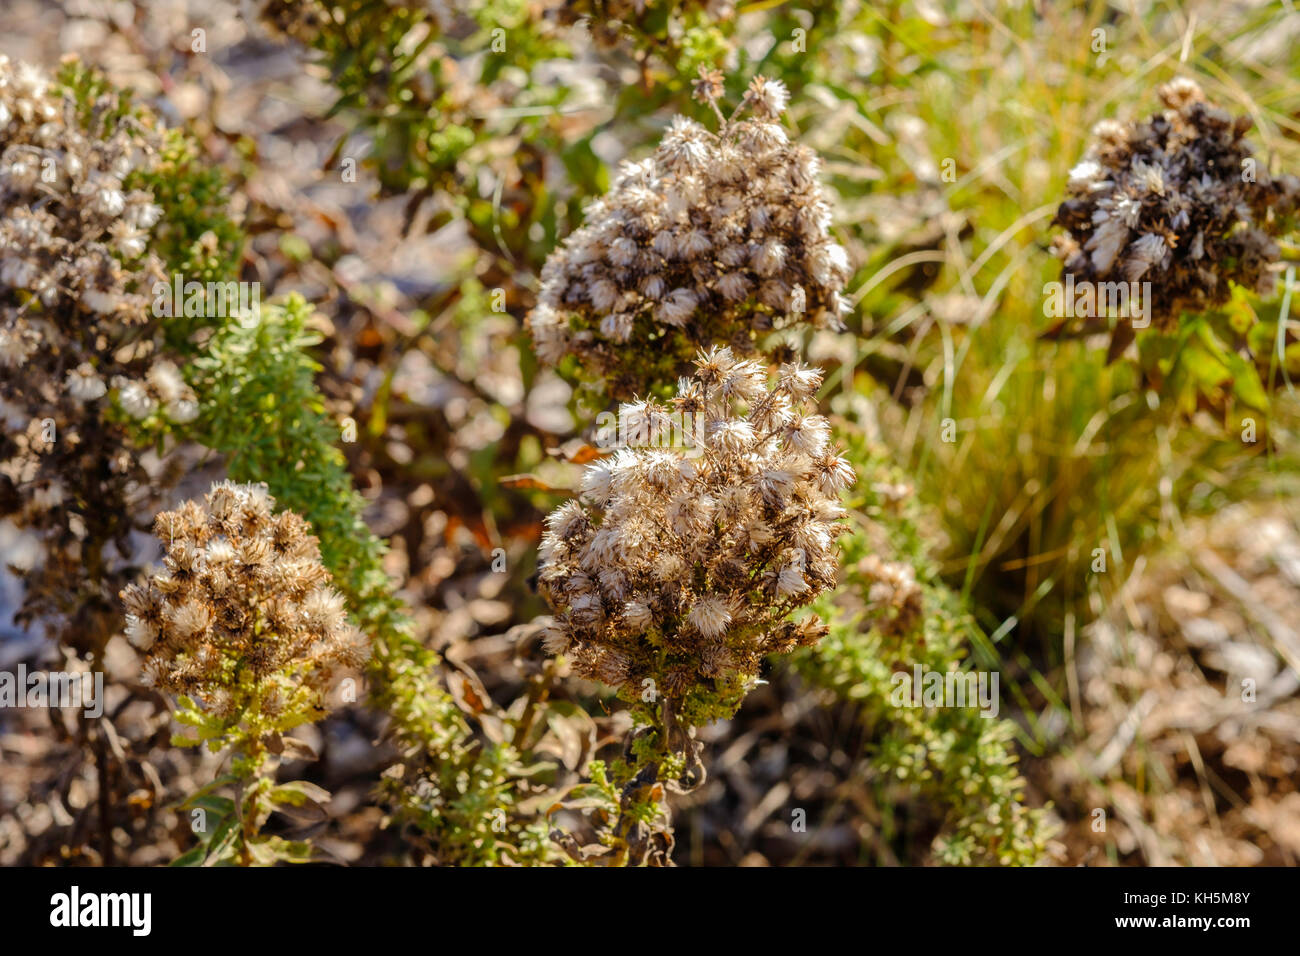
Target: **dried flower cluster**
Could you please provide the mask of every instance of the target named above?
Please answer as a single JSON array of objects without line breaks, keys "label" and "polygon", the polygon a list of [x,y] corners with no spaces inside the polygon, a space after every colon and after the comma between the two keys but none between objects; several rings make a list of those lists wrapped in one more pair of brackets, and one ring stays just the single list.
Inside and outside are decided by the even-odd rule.
[{"label": "dried flower cluster", "polygon": [[[673,380],[699,348],[723,342],[743,356],[754,352],[758,334],[800,322],[838,328],[844,305],[840,292],[850,272],[847,254],[827,235],[832,213],[817,180],[819,161],[810,149],[790,141],[779,120],[789,97],[781,83],[756,77],[740,106],[749,108],[752,118],[722,122],[717,134],[688,118],[676,116],[651,158],[623,164],[609,193],[587,208],[585,225],[569,237],[544,265],[538,305],[528,319],[540,360],[553,365],[574,354],[589,378],[601,380],[612,396],[626,398]],[[720,77],[707,76],[696,86],[699,97],[712,105],[721,91]]]},{"label": "dried flower cluster", "polygon": [[377,11],[407,17],[412,24],[431,16],[441,28],[445,26],[457,15],[469,12],[474,5],[470,0],[352,0],[342,5],[328,0],[240,0],[241,13],[248,24],[258,22],[275,34],[281,34],[308,45],[314,44],[324,30],[339,29]]},{"label": "dried flower cluster", "polygon": [[259,23],[274,34],[287,36],[310,45],[320,29],[327,9],[313,0],[240,0],[241,13],[247,23]]},{"label": "dried flower cluster", "polygon": [[1248,116],[1236,117],[1208,101],[1196,82],[1182,77],[1159,88],[1159,95],[1167,109],[1144,123],[1126,124],[1107,119],[1098,124],[1085,158],[1070,172],[1069,197],[1061,206],[1055,220],[1069,231],[1056,237],[1053,250],[1076,281],[1151,282],[1150,314],[1157,328],[1169,328],[1183,311],[1200,311],[1228,300],[1231,282],[1264,294],[1275,280],[1269,266],[1278,260],[1279,250],[1273,239],[1281,220],[1294,213],[1300,201],[1300,181],[1293,176],[1271,177],[1243,138],[1252,125]]},{"label": "dried flower cluster", "polygon": [[874,615],[876,625],[889,634],[898,635],[909,631],[920,618],[923,611],[924,592],[916,579],[914,567],[910,563],[884,561],[878,555],[869,554],[859,563],[859,570],[870,584],[866,598]]},{"label": "dried flower cluster", "polygon": [[[695,686],[739,692],[757,674],[763,655],[817,642],[825,628],[816,618],[796,624],[785,617],[834,586],[837,565],[835,543],[844,515],[837,494],[855,480],[854,468],[830,446],[828,420],[805,409],[822,380],[821,370],[785,364],[770,386],[765,368],[722,347],[701,355],[693,378],[683,379],[669,406],[646,401],[621,406],[620,427],[636,441],[587,467],[581,488],[590,508],[573,500],[549,515],[541,549],[540,584],[557,613],[545,643],[551,652],[568,654],[577,673],[616,686],[630,683],[639,694],[648,678],[669,699],[680,700]],[[694,437],[691,447],[665,447],[676,420],[697,423],[683,429]]]},{"label": "dried flower cluster", "polygon": [[568,26],[582,23],[587,27],[596,45],[603,49],[614,49],[625,45],[629,39],[650,44],[654,38],[645,32],[646,22],[659,13],[680,33],[686,20],[694,15],[712,23],[731,20],[735,12],[734,0],[663,0],[652,6],[641,0],[551,0],[547,5],[547,14],[562,25]]},{"label": "dried flower cluster", "polygon": [[123,556],[133,514],[152,513],[150,491],[167,482],[143,466],[120,418],[151,424],[191,421],[199,413],[195,396],[174,364],[159,357],[146,291],[164,270],[149,250],[150,236],[163,211],[148,191],[128,187],[133,175],[156,162],[162,139],[145,117],[128,111],[116,94],[104,93],[89,106],[33,67],[0,57],[0,408],[6,423],[0,438],[0,515],[42,535],[47,553],[42,566],[30,570],[25,614],[44,616],[51,631],[74,638],[74,646],[99,630],[87,618],[111,611],[120,580],[101,588],[98,581],[110,571],[103,545],[116,540]]},{"label": "dried flower cluster", "polygon": [[127,612],[127,637],[145,655],[144,676],[154,687],[199,698],[218,717],[258,714],[273,719],[279,730],[314,717],[324,708],[328,692],[342,673],[360,666],[369,656],[368,640],[348,621],[343,597],[333,589],[307,522],[291,510],[274,513],[274,501],[261,485],[241,485],[225,482],[214,485],[202,504],[191,500],[176,510],[158,515],[154,530],[165,549],[164,568],[143,583],[129,585],[120,595]]}]

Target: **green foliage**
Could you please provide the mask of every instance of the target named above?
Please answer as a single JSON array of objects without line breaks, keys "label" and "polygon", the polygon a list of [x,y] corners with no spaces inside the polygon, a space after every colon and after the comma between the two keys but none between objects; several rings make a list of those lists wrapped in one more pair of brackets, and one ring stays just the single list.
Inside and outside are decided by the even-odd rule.
[{"label": "green foliage", "polygon": [[1190,417],[1201,407],[1218,410],[1228,429],[1244,416],[1259,415],[1261,432],[1271,410],[1270,393],[1300,377],[1300,344],[1287,341],[1287,318],[1281,314],[1291,301],[1288,294],[1267,301],[1234,285],[1231,299],[1223,308],[1183,317],[1174,333],[1153,332],[1138,337],[1139,360],[1149,380],[1172,400],[1180,413]]},{"label": "green foliage", "polygon": [[[491,140],[522,133],[528,138],[556,129],[552,114],[565,95],[561,88],[533,83],[528,73],[539,63],[566,50],[528,5],[514,0],[484,0],[458,5],[445,26],[432,11],[418,4],[364,0],[330,3],[309,2],[287,14],[286,30],[314,48],[340,95],[330,113],[346,117],[353,132],[364,135],[372,143],[368,158],[384,189],[392,192],[448,190],[461,197],[472,220],[481,204],[460,188],[469,182],[475,167],[492,161]],[[515,84],[523,85],[516,96],[504,101],[492,92],[494,86],[513,89]],[[274,20],[276,4],[271,2],[268,19]],[[309,24],[303,13],[317,13]]]},{"label": "green foliage", "polygon": [[[179,806],[198,838],[196,844],[170,864],[174,866],[268,865],[311,862],[315,856],[311,843],[263,832],[272,813],[279,809],[297,820],[323,821],[328,817],[324,805],[331,799],[328,792],[306,780],[276,784],[273,779],[274,756],[263,746],[269,727],[255,719],[251,722],[218,717],[206,711],[187,695],[178,699],[175,715],[177,722],[195,729],[197,737],[174,735],[172,745],[182,747],[206,744],[213,752],[232,747],[230,771],[194,793]],[[224,790],[233,791],[233,796],[221,795]]]},{"label": "green foliage", "polygon": [[[951,864],[1029,865],[1040,861],[1050,834],[1043,811],[1024,807],[1024,781],[1016,772],[1015,723],[981,715],[979,705],[936,707],[896,706],[894,674],[912,674],[914,667],[937,673],[970,668],[976,642],[989,645],[955,595],[940,579],[925,554],[914,508],[886,502],[872,485],[899,481],[904,476],[886,464],[881,452],[858,437],[849,449],[861,477],[851,505],[862,522],[853,534],[841,539],[845,571],[842,587],[814,608],[830,625],[830,633],[818,646],[796,653],[791,666],[809,681],[830,689],[857,706],[871,742],[867,760],[884,804],[898,802],[900,783],[909,803],[933,800],[944,809],[935,848],[939,860]],[[874,618],[864,600],[872,582],[862,571],[861,560],[887,542],[891,559],[905,561],[915,568],[924,593],[923,611],[914,625],[897,633]]]},{"label": "green foliage", "polygon": [[[331,798],[326,791],[304,780],[276,784],[265,774],[248,780],[237,772],[221,776],[179,805],[198,839],[195,845],[171,863],[173,867],[218,866],[270,866],[279,863],[308,863],[317,858],[310,841],[265,833],[263,829],[272,813],[278,810],[300,820],[323,821],[327,815],[323,805]],[[185,697],[178,715],[196,712],[197,708]],[[234,797],[220,795],[219,791],[226,788],[234,790]]]},{"label": "green foliage", "polygon": [[74,102],[78,121],[84,129],[90,129],[98,120],[110,124],[129,116],[141,122],[151,122],[151,118],[134,102],[131,90],[120,90],[114,87],[103,73],[84,63],[74,56],[65,59],[56,77],[56,85],[62,91],[70,94]]},{"label": "green foliage", "polygon": [[[205,163],[197,143],[178,128],[166,131],[163,150],[154,169],[134,173],[125,185],[150,191],[164,212],[153,234],[151,249],[167,263],[168,278],[178,274],[187,282],[223,282],[237,276],[244,243],[244,234],[228,210],[230,183],[222,171]],[[166,321],[167,342],[172,348],[183,350],[204,319],[188,319],[182,315]]]}]

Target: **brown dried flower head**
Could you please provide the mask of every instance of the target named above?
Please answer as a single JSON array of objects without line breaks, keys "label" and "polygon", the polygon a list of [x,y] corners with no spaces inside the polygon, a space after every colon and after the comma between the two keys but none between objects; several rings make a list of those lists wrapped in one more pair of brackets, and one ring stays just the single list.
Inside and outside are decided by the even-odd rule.
[{"label": "brown dried flower head", "polygon": [[290,511],[277,512],[263,485],[215,484],[202,503],[191,501],[156,518],[155,532],[165,549],[164,569],[122,591],[129,641],[145,654],[144,671],[147,682],[164,690],[194,696],[222,716],[256,713],[277,717],[282,727],[318,716],[335,681],[346,672],[359,667],[369,656],[368,640],[349,623],[343,597],[331,587],[329,573],[321,563],[317,540],[304,519]]},{"label": "brown dried flower head", "polygon": [[[856,480],[853,467],[831,447],[827,420],[806,410],[823,374],[795,363],[783,366],[771,384],[764,367],[722,346],[698,357],[695,375],[680,382],[677,397],[665,406],[647,400],[621,406],[622,433],[637,436],[638,442],[588,466],[582,482],[583,500],[567,502],[549,516],[541,548],[540,586],[557,613],[545,643],[552,653],[567,653],[579,674],[616,686],[630,683],[638,694],[650,679],[660,693],[679,700],[697,686],[735,696],[757,675],[763,656],[817,641],[825,630],[816,617],[797,625],[786,617],[834,586],[837,566],[835,539],[842,530],[839,492]],[[691,439],[671,448],[664,437],[676,429]]]},{"label": "brown dried flower head", "polygon": [[308,45],[315,39],[323,23],[324,9],[316,0],[240,0],[241,15],[248,24],[259,23],[276,35],[285,35]]},{"label": "brown dried flower head", "polygon": [[74,94],[57,86],[37,68],[0,56],[0,412],[5,420],[0,436],[0,516],[39,535],[45,552],[41,564],[27,571],[24,617],[42,617],[51,633],[77,647],[90,644],[116,614],[114,595],[126,579],[109,577],[126,564],[133,515],[153,514],[152,494],[171,480],[160,468],[143,464],[122,420],[187,423],[199,414],[195,396],[174,364],[160,358],[146,291],[163,271],[148,245],[163,212],[151,193],[127,187],[133,172],[154,170],[162,140],[150,119],[125,112],[116,93],[102,93],[88,116],[80,114]]},{"label": "brown dried flower head", "polygon": [[1150,282],[1150,316],[1157,328],[1171,328],[1182,311],[1199,312],[1229,299],[1231,282],[1264,295],[1271,291],[1279,250],[1273,238],[1300,201],[1300,180],[1293,176],[1271,177],[1243,137],[1251,127],[1249,116],[1236,117],[1210,102],[1192,79],[1179,78],[1158,89],[1166,110],[1147,121],[1129,125],[1105,119],[1094,128],[1092,142],[1083,160],[1071,171],[1067,197],[1055,219],[1068,230],[1055,238],[1053,251],[1076,282]]},{"label": "brown dried flower head", "polygon": [[733,19],[735,12],[734,0],[658,0],[653,5],[641,0],[544,0],[542,6],[547,16],[564,27],[581,23],[589,30],[593,41],[599,49],[625,48],[631,53],[637,49],[654,48],[656,41],[653,28],[647,29],[646,20],[656,12],[668,20],[670,34],[679,34],[691,18],[700,18],[712,23],[721,23]]},{"label": "brown dried flower head", "polygon": [[909,563],[884,561],[878,555],[870,554],[859,563],[859,570],[870,583],[867,599],[877,625],[887,634],[900,635],[911,629],[920,618],[923,610],[924,593],[915,576],[915,569]]},{"label": "brown dried flower head", "polygon": [[[683,116],[674,118],[651,158],[623,164],[609,193],[588,206],[585,223],[545,263],[538,305],[528,319],[540,360],[553,366],[572,354],[582,366],[585,383],[623,400],[674,380],[699,348],[723,342],[742,355],[754,352],[760,334],[799,323],[838,328],[844,305],[840,292],[850,273],[846,252],[827,234],[832,212],[817,181],[819,162],[812,150],[790,141],[779,119],[789,95],[780,82],[756,77],[741,104],[751,118],[724,120],[716,133]],[[710,103],[717,90],[716,79],[705,74],[695,89]]]}]

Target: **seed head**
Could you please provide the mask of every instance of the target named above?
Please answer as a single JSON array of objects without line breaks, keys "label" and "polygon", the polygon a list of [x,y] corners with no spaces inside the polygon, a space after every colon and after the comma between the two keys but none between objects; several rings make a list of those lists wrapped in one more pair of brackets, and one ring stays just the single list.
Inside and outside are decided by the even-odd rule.
[{"label": "seed head", "polygon": [[167,141],[154,118],[108,89],[98,93],[87,111],[74,91],[36,68],[0,55],[0,401],[9,423],[0,432],[0,517],[35,533],[43,544],[44,558],[26,572],[23,619],[41,617],[48,634],[75,649],[89,650],[120,628],[112,598],[131,574],[127,537],[156,512],[160,493],[178,477],[178,467],[145,459],[126,424],[159,426],[190,421],[199,415],[198,401],[176,366],[161,356],[163,337],[158,323],[150,323],[148,291],[165,270],[153,250],[162,212],[151,191],[136,187],[140,174],[159,170]]},{"label": "seed head", "polygon": [[1192,79],[1179,78],[1158,89],[1166,109],[1143,123],[1123,124],[1107,119],[1096,126],[1086,155],[1070,173],[1067,198],[1057,211],[1056,222],[1067,229],[1054,240],[1054,252],[1077,282],[1151,282],[1150,313],[1156,327],[1169,329],[1183,312],[1198,312],[1227,301],[1233,283],[1265,295],[1271,290],[1279,250],[1274,240],[1300,203],[1300,180],[1293,176],[1271,177],[1244,138],[1252,123],[1247,116],[1235,117],[1209,101]]},{"label": "seed head", "polygon": [[215,484],[202,503],[192,502],[158,516],[155,530],[165,550],[164,567],[144,581],[127,586],[121,593],[130,641],[146,654],[144,669],[153,687],[190,695],[230,713],[265,712],[295,713],[303,721],[313,719],[326,707],[330,688],[342,673],[360,666],[369,656],[368,642],[348,621],[343,597],[331,587],[306,521],[291,511],[273,515],[274,502],[261,485]]},{"label": "seed head", "polygon": [[[796,646],[786,615],[833,587],[837,563],[836,541],[845,514],[837,494],[855,480],[852,466],[828,446],[826,419],[807,410],[808,397],[820,379],[820,371],[789,364],[769,383],[762,367],[722,347],[698,355],[695,374],[681,384],[679,400],[698,409],[705,423],[693,436],[694,447],[627,447],[588,466],[582,484],[583,502],[568,502],[549,516],[541,547],[540,587],[557,612],[546,642],[549,649],[569,654],[576,672],[607,683],[640,685],[647,678],[684,693],[695,684],[743,684],[756,676],[763,655]],[[645,401],[621,408],[628,420],[653,420],[672,414],[674,406]]]},{"label": "seed head", "polygon": [[[840,292],[851,271],[846,253],[829,235],[830,208],[817,181],[818,159],[807,147],[790,143],[779,121],[789,97],[782,83],[758,77],[743,100],[752,116],[723,122],[716,132],[685,116],[674,117],[652,157],[623,165],[610,191],[587,208],[586,222],[545,263],[538,305],[528,318],[535,346],[543,362],[556,365],[569,355],[576,356],[584,372],[584,386],[625,400],[675,380],[700,346],[724,341],[739,353],[753,353],[766,332],[799,324],[840,329],[844,304]],[[720,81],[706,70],[696,87],[712,97]]]}]

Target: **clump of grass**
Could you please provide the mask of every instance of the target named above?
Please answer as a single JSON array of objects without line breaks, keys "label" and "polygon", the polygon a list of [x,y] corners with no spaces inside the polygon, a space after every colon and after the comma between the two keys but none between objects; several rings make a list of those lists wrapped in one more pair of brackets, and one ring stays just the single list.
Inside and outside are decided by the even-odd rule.
[{"label": "clump of grass", "polygon": [[[1105,328],[1092,340],[1041,341],[1050,324],[1044,289],[1059,276],[1046,252],[1047,226],[1065,190],[1070,164],[1048,165],[1042,156],[1081,156],[1096,122],[1144,110],[1137,93],[1162,76],[1196,71],[1209,98],[1243,106],[1256,121],[1256,136],[1286,169],[1298,152],[1283,134],[1294,127],[1287,105],[1300,102],[1300,85],[1282,83],[1269,63],[1230,61],[1273,25],[1270,13],[1254,12],[1226,30],[1163,18],[1107,24],[1100,4],[1083,9],[1009,12],[995,23],[978,13],[971,22],[883,27],[883,48],[918,57],[921,78],[898,107],[920,121],[907,137],[853,140],[882,172],[877,189],[901,190],[921,178],[934,227],[921,224],[869,260],[855,296],[876,330],[853,359],[907,401],[882,416],[886,438],[909,464],[921,498],[937,510],[945,537],[943,571],[962,592],[976,596],[984,626],[1020,648],[1034,648],[1059,662],[1063,624],[1069,614],[1087,613],[1100,588],[1121,578],[1135,555],[1203,501],[1210,486],[1227,487],[1278,448],[1264,434],[1290,412],[1285,399],[1269,408],[1213,400],[1214,416],[1198,412],[1197,379],[1227,392],[1250,377],[1232,374],[1232,359],[1183,341],[1184,361],[1159,348],[1135,361],[1107,362]],[[1276,329],[1280,304],[1246,296],[1202,317],[1218,331],[1237,311],[1259,343]],[[1103,30],[1114,53],[1105,58],[1072,38]],[[947,43],[968,35],[968,73],[954,69]],[[1158,395],[1144,388],[1144,370],[1162,368],[1166,386]],[[879,128],[890,129],[890,106],[865,112]],[[923,176],[950,157],[953,181]],[[1204,355],[1217,364],[1205,377],[1186,378]],[[1274,360],[1267,349],[1258,353],[1266,369]],[[905,245],[928,232],[922,249]],[[1238,83],[1226,83],[1229,67],[1241,75]],[[899,269],[905,255],[920,264]]]}]

